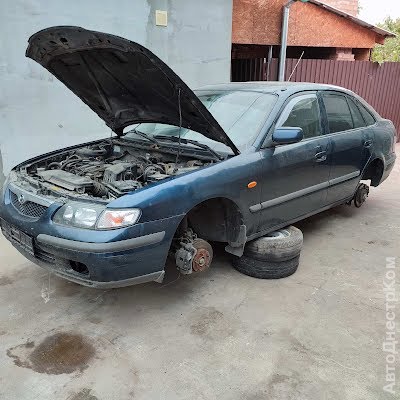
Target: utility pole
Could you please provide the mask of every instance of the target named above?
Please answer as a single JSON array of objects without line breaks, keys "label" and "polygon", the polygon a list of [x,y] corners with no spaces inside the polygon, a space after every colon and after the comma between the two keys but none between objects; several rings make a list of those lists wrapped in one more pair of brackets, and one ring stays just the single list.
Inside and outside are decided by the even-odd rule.
[{"label": "utility pole", "polygon": [[[288,32],[289,20],[289,16],[290,6],[298,0],[289,0],[283,7],[283,17],[282,21],[281,40],[281,46],[279,63],[279,67],[278,80],[280,81],[284,81],[286,59],[287,43]],[[303,3],[309,2],[307,0],[299,0]]]}]

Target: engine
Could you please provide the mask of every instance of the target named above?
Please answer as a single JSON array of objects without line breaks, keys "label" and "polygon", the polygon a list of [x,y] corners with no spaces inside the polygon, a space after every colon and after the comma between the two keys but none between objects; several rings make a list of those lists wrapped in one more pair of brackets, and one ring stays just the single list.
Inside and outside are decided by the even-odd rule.
[{"label": "engine", "polygon": [[156,151],[149,153],[144,151],[116,145],[111,142],[106,142],[89,146],[54,156],[27,167],[25,171],[33,184],[32,177],[41,188],[44,194],[49,193],[60,195],[60,192],[75,193],[81,196],[88,196],[106,199],[113,199],[171,177],[198,169],[208,164],[200,160],[184,159],[175,164],[175,155],[161,153]]}]

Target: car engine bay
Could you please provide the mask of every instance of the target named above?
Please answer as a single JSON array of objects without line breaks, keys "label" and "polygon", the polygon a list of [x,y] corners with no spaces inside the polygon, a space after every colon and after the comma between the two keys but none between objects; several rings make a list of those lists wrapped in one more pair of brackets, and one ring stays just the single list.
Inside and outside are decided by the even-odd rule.
[{"label": "car engine bay", "polygon": [[163,151],[159,149],[147,149],[137,148],[108,140],[52,155],[30,164],[20,166],[17,175],[23,186],[29,186],[30,191],[34,190],[39,195],[60,197],[87,198],[109,201],[162,180],[199,169],[214,162],[210,160],[201,160],[182,154],[176,164],[176,154]]}]

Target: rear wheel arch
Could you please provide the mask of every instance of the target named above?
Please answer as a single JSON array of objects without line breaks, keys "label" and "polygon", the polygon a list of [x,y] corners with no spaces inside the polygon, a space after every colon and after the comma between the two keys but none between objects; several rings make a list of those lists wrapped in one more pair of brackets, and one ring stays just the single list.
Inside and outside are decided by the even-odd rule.
[{"label": "rear wheel arch", "polygon": [[381,181],[384,171],[384,163],[381,158],[376,158],[369,162],[368,164],[364,170],[361,180],[371,180],[371,186],[378,186]]}]

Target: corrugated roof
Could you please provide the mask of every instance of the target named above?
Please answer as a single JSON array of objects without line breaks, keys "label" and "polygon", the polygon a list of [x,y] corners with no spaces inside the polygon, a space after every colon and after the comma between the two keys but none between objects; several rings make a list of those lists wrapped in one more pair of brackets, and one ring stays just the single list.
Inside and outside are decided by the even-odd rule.
[{"label": "corrugated roof", "polygon": [[329,11],[339,15],[345,18],[350,20],[359,25],[371,30],[380,35],[386,37],[395,37],[396,35],[391,32],[378,27],[360,19],[352,15],[342,11],[336,8],[326,4],[321,1],[317,0],[308,0],[309,3],[312,3]]}]

